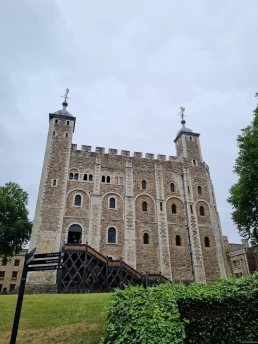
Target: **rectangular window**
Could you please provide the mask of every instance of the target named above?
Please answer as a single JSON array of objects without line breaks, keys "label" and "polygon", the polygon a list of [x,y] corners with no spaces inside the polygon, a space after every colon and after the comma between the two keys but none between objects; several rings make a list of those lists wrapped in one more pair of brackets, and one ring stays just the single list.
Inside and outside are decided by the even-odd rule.
[{"label": "rectangular window", "polygon": [[191,204],[190,206],[190,211],[192,215],[193,213],[193,208]]},{"label": "rectangular window", "polygon": [[17,278],[18,272],[17,271],[13,271],[12,274],[12,278],[15,279]]},{"label": "rectangular window", "polygon": [[4,284],[0,284],[0,292],[1,294],[3,287],[2,289],[3,285]]},{"label": "rectangular window", "polygon": [[10,284],[10,292],[12,292],[15,288],[15,284]]},{"label": "rectangular window", "polygon": [[19,266],[20,262],[20,260],[19,259],[15,259],[14,266]]},{"label": "rectangular window", "polygon": [[161,201],[160,204],[160,211],[163,211],[163,205]]},{"label": "rectangular window", "polygon": [[188,186],[187,185],[188,193],[190,193],[190,187]]},{"label": "rectangular window", "polygon": [[4,278],[5,276],[5,271],[0,271],[0,278]]}]

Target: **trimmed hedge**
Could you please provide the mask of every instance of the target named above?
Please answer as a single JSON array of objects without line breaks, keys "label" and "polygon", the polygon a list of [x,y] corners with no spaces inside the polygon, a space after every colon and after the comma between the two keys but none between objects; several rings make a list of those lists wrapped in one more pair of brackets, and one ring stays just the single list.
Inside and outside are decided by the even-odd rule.
[{"label": "trimmed hedge", "polygon": [[111,299],[110,306],[107,318],[107,335],[105,340],[101,342],[107,344],[130,343],[152,344],[159,343],[175,343],[179,344],[184,343],[185,333],[183,324],[181,321],[176,300],[173,293],[173,290],[166,285],[161,285],[158,287],[151,287],[145,290],[142,286],[134,287],[126,287],[125,290],[116,290]]},{"label": "trimmed hedge", "polygon": [[258,340],[258,272],[246,278],[223,280],[213,285],[193,283],[188,286],[181,284],[165,284],[145,289],[141,287],[127,287],[123,290],[117,290],[112,296],[107,319],[107,337],[102,340],[102,344],[134,343],[149,344],[162,343],[221,344],[235,344],[239,339],[250,340]]}]

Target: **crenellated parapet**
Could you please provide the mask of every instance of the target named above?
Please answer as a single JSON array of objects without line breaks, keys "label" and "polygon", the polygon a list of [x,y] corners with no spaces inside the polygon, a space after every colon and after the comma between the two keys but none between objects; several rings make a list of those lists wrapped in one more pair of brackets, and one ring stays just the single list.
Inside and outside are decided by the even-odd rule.
[{"label": "crenellated parapet", "polygon": [[92,152],[92,147],[87,145],[82,145],[80,150],[77,148],[77,144],[72,144],[71,154],[81,156],[85,153],[88,154],[88,153],[100,155],[108,155],[114,157],[114,156],[123,157],[134,159],[138,159],[155,160],[163,162],[168,161],[177,161],[180,159],[176,156],[167,156],[162,154],[158,154],[155,158],[155,154],[151,153],[133,152],[133,154],[132,155],[130,151],[125,150],[121,150],[120,155],[118,149],[110,148],[106,151],[104,147],[96,147],[94,152],[93,150]]}]

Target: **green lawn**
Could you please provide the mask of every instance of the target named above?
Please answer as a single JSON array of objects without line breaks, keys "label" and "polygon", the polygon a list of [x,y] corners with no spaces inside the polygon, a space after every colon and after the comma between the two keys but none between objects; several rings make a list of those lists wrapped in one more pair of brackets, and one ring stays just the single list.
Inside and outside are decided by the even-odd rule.
[{"label": "green lawn", "polygon": [[[72,294],[68,295],[58,294],[46,294],[42,295],[25,295],[24,298],[17,340],[17,344],[50,344],[54,343],[85,344],[97,344],[105,332],[105,326],[106,308],[111,294]],[[0,296],[0,344],[5,344],[9,343],[15,309],[16,306],[17,296],[11,295]]]}]

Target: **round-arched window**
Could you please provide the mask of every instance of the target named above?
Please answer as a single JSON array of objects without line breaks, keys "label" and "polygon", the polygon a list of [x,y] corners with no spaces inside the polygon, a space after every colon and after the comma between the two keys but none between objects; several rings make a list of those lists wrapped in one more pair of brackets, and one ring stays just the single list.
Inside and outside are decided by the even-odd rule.
[{"label": "round-arched window", "polygon": [[68,232],[68,236],[67,243],[74,244],[81,244],[82,228],[81,226],[77,224],[74,224],[70,226]]},{"label": "round-arched window", "polygon": [[176,235],[176,246],[181,246],[181,239],[180,235]]},{"label": "round-arched window", "polygon": [[210,242],[209,237],[205,237],[204,240],[205,247],[210,247]]},{"label": "round-arched window", "polygon": [[147,211],[147,202],[143,201],[145,202],[142,202],[142,211]]},{"label": "round-arched window", "polygon": [[82,200],[82,199],[81,195],[76,195],[74,199],[74,205],[77,206],[81,206]]},{"label": "round-arched window", "polygon": [[200,216],[205,216],[205,211],[203,206],[200,206]]},{"label": "round-arched window", "polygon": [[149,244],[149,237],[148,233],[144,233],[143,238],[143,242],[145,245]]},{"label": "round-arched window", "polygon": [[109,200],[109,208],[111,208],[115,209],[116,207],[116,199],[113,197],[112,196]]},{"label": "round-arched window", "polygon": [[116,229],[114,227],[110,227],[108,230],[108,243],[116,243],[117,238],[116,237]]}]

